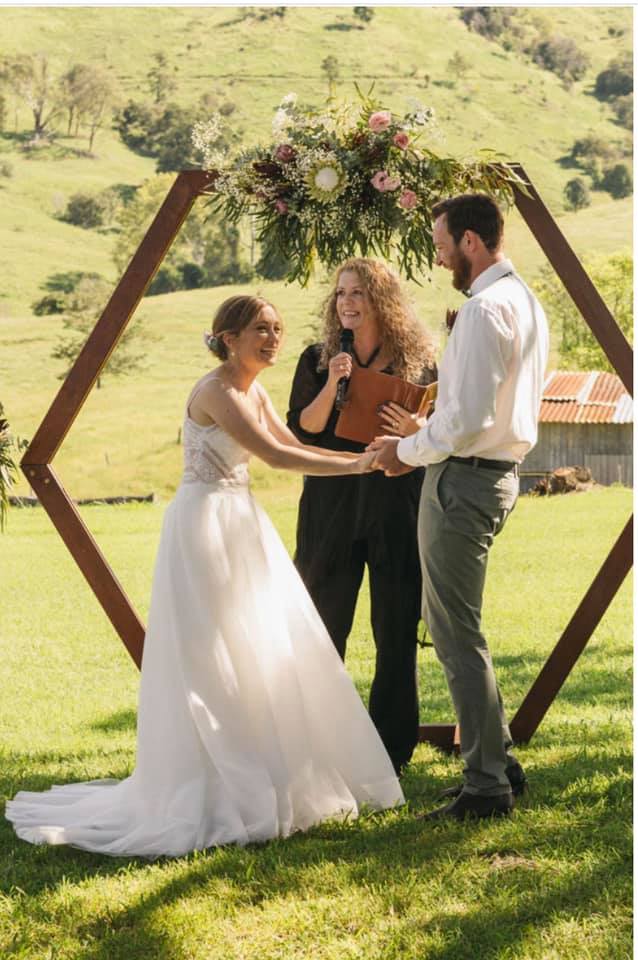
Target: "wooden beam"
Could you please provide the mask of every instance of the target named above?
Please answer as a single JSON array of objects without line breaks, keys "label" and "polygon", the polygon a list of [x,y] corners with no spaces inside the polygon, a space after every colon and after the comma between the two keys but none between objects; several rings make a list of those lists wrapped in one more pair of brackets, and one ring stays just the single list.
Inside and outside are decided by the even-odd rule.
[{"label": "wooden beam", "polygon": [[591,329],[630,395],[633,395],[633,351],[617,323],[547,208],[521,166],[514,163],[515,172],[528,184],[526,193],[515,184],[514,191],[516,206],[550,262],[583,317]]},{"label": "wooden beam", "polygon": [[141,666],[145,629],[130,602],[124,590],[111,569],[74,505],[65,492],[51,466],[23,462],[22,467],[26,477],[115,629],[137,666]]},{"label": "wooden beam", "polygon": [[188,171],[178,175],[158,212],[61,387],[31,442],[23,460],[32,463],[50,463],[53,459],[125,329],[128,322],[200,192],[212,180],[210,175],[200,171]]},{"label": "wooden beam", "polygon": [[531,738],[557,695],[632,566],[633,550],[633,517],[629,517],[626,525],[562,634],[511,723],[512,738],[518,742],[526,742]]}]

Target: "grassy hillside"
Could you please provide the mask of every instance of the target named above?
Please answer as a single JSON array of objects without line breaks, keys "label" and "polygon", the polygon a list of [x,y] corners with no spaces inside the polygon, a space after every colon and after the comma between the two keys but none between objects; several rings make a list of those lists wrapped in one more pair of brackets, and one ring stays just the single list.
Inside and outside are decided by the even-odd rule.
[{"label": "grassy hillside", "polygon": [[[163,50],[177,69],[175,99],[187,106],[209,90],[232,100],[237,108],[229,122],[242,129],[247,140],[267,137],[273,109],[283,94],[295,90],[303,100],[320,101],[327,91],[320,64],[325,56],[334,55],[340,64],[339,95],[354,96],[353,81],[376,82],[375,92],[391,107],[403,111],[407,97],[415,96],[436,109],[440,132],[431,145],[440,152],[462,155],[490,146],[523,163],[578,254],[603,253],[630,247],[632,202],[594,192],[592,207],[573,215],[562,213],[562,188],[575,171],[560,163],[575,139],[593,133],[618,143],[629,136],[590,92],[597,72],[631,43],[631,11],[627,8],[549,8],[543,11],[554,32],[569,35],[592,59],[586,77],[567,91],[556,76],[466,29],[454,8],[378,8],[366,29],[357,29],[350,8],[288,8],[283,22],[260,22],[246,17],[246,8],[93,8],[2,8],[4,52],[47,52],[56,74],[77,62],[104,62],[114,72],[126,97],[146,98],[145,77],[156,51]],[[109,230],[82,230],[55,218],[75,191],[95,192],[115,183],[138,184],[154,173],[154,161],[129,152],[110,129],[99,132],[93,157],[82,156],[86,141],[60,136],[53,146],[26,154],[20,148],[30,120],[24,108],[10,116],[0,142],[0,161],[12,164],[13,176],[0,178],[0,263],[0,397],[18,434],[30,436],[53,398],[61,366],[49,356],[60,330],[59,317],[33,317],[30,307],[50,273],[72,270],[98,271],[114,283],[118,276],[111,257],[116,237]],[[158,338],[148,344],[147,370],[94,391],[55,463],[75,495],[155,491],[170,493],[178,476],[181,451],[176,442],[182,405],[189,383],[206,368],[200,334],[228,287],[147,298],[139,311]],[[323,290],[320,275],[306,290],[262,282],[259,287],[279,305],[289,327],[281,364],[265,379],[281,412],[285,410],[289,382],[299,348],[308,338]],[[437,336],[444,309],[457,301],[446,274],[437,271],[413,292],[423,319]],[[513,213],[508,222],[508,251],[529,279],[544,259],[525,225]],[[465,79],[453,82],[446,63],[456,51],[472,64]]]}]

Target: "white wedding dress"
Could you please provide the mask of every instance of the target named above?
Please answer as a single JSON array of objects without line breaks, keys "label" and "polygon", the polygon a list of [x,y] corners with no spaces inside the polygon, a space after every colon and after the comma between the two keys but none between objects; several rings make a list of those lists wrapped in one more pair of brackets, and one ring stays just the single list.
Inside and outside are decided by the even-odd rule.
[{"label": "white wedding dress", "polygon": [[5,810],[19,837],[33,843],[66,844],[109,855],[175,856],[221,844],[244,844],[288,835],[329,818],[355,817],[361,808],[383,809],[405,801],[388,755],[276,531],[248,490],[248,453],[217,426],[202,427],[186,417],[184,431],[185,473],[175,497],[166,510],[154,575],[139,694],[137,759],[134,773],[124,781],[106,780],[55,786],[45,793],[20,792]]}]

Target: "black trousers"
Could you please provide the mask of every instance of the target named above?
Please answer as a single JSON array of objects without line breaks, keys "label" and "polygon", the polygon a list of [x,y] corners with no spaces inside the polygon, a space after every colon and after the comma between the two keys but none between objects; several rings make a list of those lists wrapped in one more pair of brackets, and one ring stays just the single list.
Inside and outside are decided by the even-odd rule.
[{"label": "black trousers", "polygon": [[407,571],[389,561],[377,562],[365,539],[353,542],[349,557],[325,570],[318,570],[316,564],[306,566],[301,558],[297,557],[297,567],[340,656],[345,659],[347,639],[351,630],[357,599],[366,563],[369,569],[371,605],[371,621],[376,651],[376,666],[370,694],[369,712],[396,770],[410,760],[418,738],[418,698],[416,672],[417,629],[421,604],[421,576],[417,565]]}]

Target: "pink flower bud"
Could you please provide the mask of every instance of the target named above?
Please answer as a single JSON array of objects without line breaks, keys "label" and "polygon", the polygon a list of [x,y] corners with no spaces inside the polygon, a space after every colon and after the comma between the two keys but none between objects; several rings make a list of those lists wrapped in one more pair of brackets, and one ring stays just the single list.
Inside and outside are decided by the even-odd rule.
[{"label": "pink flower bud", "polygon": [[383,170],[376,172],[376,174],[371,178],[370,182],[374,188],[382,192],[383,192],[385,183],[388,178],[387,172]]},{"label": "pink flower bud", "polygon": [[288,205],[285,201],[281,199],[277,199],[275,202],[275,207],[278,213],[282,215],[286,214],[288,210]]},{"label": "pink flower bud", "polygon": [[405,132],[401,131],[395,134],[393,138],[393,143],[398,147],[403,150],[407,149],[409,142],[409,137]]},{"label": "pink flower bud", "polygon": [[287,163],[293,160],[296,155],[294,148],[288,144],[282,144],[277,147],[274,156],[276,160],[283,163]]}]

